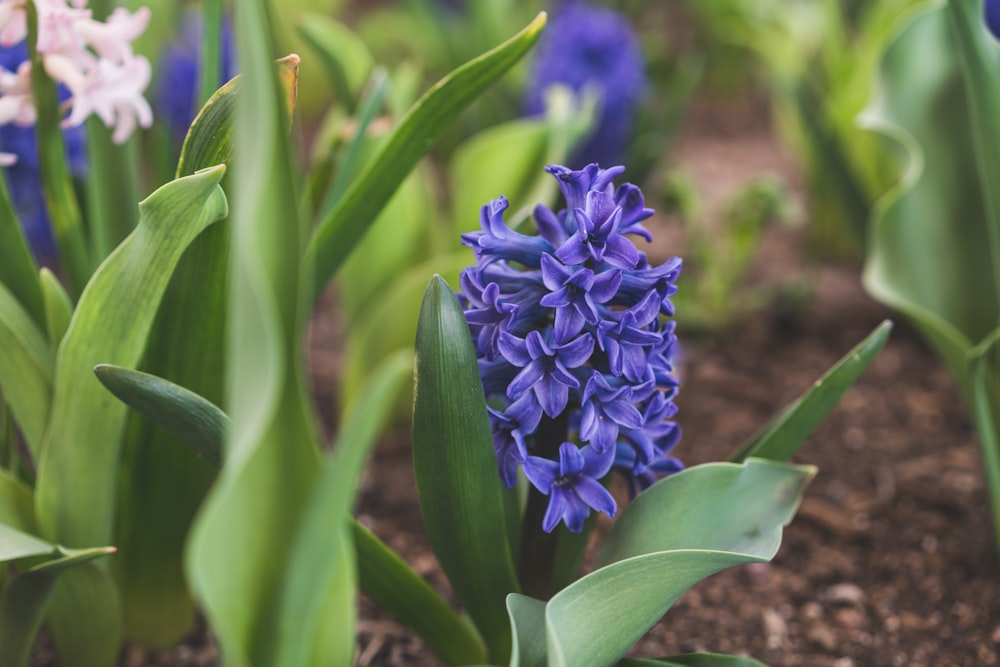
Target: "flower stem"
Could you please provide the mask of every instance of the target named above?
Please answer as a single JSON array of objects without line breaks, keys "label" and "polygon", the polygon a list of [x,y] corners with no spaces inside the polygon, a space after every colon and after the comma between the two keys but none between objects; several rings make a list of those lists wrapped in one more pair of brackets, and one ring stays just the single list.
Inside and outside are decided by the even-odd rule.
[{"label": "flower stem", "polygon": [[[524,593],[537,599],[546,600],[554,594],[553,585],[558,540],[560,527],[550,533],[543,531],[542,523],[550,499],[532,485],[529,491],[522,529],[522,536],[518,558],[518,577]],[[559,448],[568,435],[568,410],[553,419],[544,416],[536,432],[533,454],[550,459],[558,459]]]}]

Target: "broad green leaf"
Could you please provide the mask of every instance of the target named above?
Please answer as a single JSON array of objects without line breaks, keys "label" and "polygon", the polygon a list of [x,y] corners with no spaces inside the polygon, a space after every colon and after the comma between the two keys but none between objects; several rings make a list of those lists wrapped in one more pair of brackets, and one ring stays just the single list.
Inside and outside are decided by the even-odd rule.
[{"label": "broad green leaf", "polygon": [[366,230],[381,208],[439,135],[451,125],[460,113],[492,83],[506,72],[527,52],[537,39],[547,19],[543,12],[520,33],[491,51],[463,65],[437,84],[416,103],[331,213],[320,221],[306,251],[306,265],[315,272],[312,277],[313,299],[318,296]]},{"label": "broad green leaf", "polygon": [[37,457],[41,451],[51,403],[54,359],[53,353],[46,336],[38,327],[27,311],[22,307],[4,285],[0,284],[0,390],[23,434],[33,456]]},{"label": "broad green leaf", "polygon": [[[277,623],[273,657],[267,664],[294,666],[348,664],[353,660],[355,591],[355,567],[349,520],[358,481],[369,450],[386,421],[397,394],[405,382],[411,381],[412,357],[406,353],[397,353],[374,370],[364,391],[349,412],[337,438],[334,453],[325,459],[296,535],[289,547],[289,558],[276,615]],[[343,635],[337,643],[324,643],[324,637],[336,634]]]},{"label": "broad green leaf", "polygon": [[121,645],[121,609],[120,600],[112,578],[107,568],[88,562],[61,572],[46,611],[45,625],[58,653],[60,666],[71,667],[106,667],[115,664]]},{"label": "broad green leaf", "polygon": [[138,213],[135,204],[141,196],[139,188],[140,158],[139,141],[134,136],[119,146],[112,141],[112,131],[94,114],[86,122],[88,170],[84,185],[86,217],[86,233],[91,255],[98,263],[110,254],[135,228]]},{"label": "broad green leaf", "polygon": [[[789,522],[815,469],[752,459],[742,464],[720,463],[701,465],[659,481],[624,509],[614,524],[595,563],[595,570],[555,595],[545,606],[546,643],[544,655],[539,655],[537,639],[518,646],[523,664],[574,665],[609,665],[621,658],[685,591],[702,579],[734,564],[768,561],[777,551],[783,526]],[[518,631],[515,637],[532,636],[528,630]]]},{"label": "broad green leaf", "polygon": [[1000,347],[1000,330],[998,335],[988,339],[974,351],[978,354],[971,358],[972,390],[971,405],[981,442],[982,454],[987,484],[991,497],[991,506],[995,534],[1000,541],[1000,427],[997,403],[1000,398],[1000,369],[995,366],[991,367],[987,353]]},{"label": "broad green leaf", "polygon": [[46,323],[43,297],[36,266],[10,200],[5,178],[0,178],[0,246],[3,250],[3,262],[0,262],[0,286],[5,287],[31,316],[36,326],[44,327]]},{"label": "broad green leaf", "polygon": [[377,604],[422,638],[429,648],[448,665],[486,664],[485,648],[471,623],[457,615],[445,601],[427,583],[390,549],[356,520],[352,525],[353,539],[357,556],[358,582],[360,589]]},{"label": "broad green leaf", "polygon": [[690,653],[655,659],[625,659],[618,662],[616,667],[767,667],[765,664],[751,658],[742,656],[707,653]]},{"label": "broad green leaf", "polygon": [[192,391],[159,377],[142,372],[107,364],[99,364],[93,370],[104,386],[120,400],[168,432],[203,458],[215,469],[221,466],[221,449],[223,440],[231,425],[227,416],[215,405]]},{"label": "broad green leaf", "polygon": [[52,415],[42,449],[36,493],[37,516],[42,533],[69,544],[83,545],[109,542],[121,433],[126,413],[125,406],[96,390],[99,386],[90,369],[99,362],[135,366],[143,351],[156,308],[180,255],[195,236],[226,213],[226,199],[217,185],[225,170],[220,166],[165,185],[140,204],[140,220],[136,231],[104,262],[86,288],[57,355]]},{"label": "broad green leaf", "polygon": [[54,554],[58,547],[46,541],[24,532],[13,528],[4,523],[0,523],[0,563],[33,556]]},{"label": "broad green leaf", "polygon": [[545,602],[521,594],[513,593],[507,596],[506,603],[514,638],[510,666],[515,667],[547,667]]},{"label": "broad green leaf", "polygon": [[746,443],[730,456],[730,461],[741,462],[752,456],[779,461],[787,461],[818,425],[837,404],[847,389],[851,387],[872,362],[887,341],[892,325],[891,321],[883,321],[873,332],[829,369],[809,390],[770,421]]},{"label": "broad green leaf", "polygon": [[[42,449],[36,490],[36,515],[42,536],[76,547],[111,542],[121,451],[121,440],[128,411],[126,407],[104,391],[90,369],[102,361],[133,368],[141,358],[159,303],[174,269],[185,248],[204,229],[227,213],[226,199],[218,185],[225,167],[217,167],[168,183],[141,202],[138,227],[99,268],[87,286],[58,351],[51,414]],[[64,665],[88,665],[87,656],[100,655],[117,649],[121,607],[111,577],[87,574],[91,566],[68,572],[57,586],[49,612],[49,625]],[[90,604],[80,590],[92,591],[107,585],[93,604],[102,611],[91,614],[74,605]]]},{"label": "broad green leaf", "polygon": [[[234,425],[227,441],[223,468],[197,517],[186,547],[185,566],[188,577],[219,642],[220,649],[230,667],[268,664],[276,644],[277,613],[289,557],[288,548],[295,540],[319,473],[318,444],[301,362],[302,325],[307,310],[299,275],[310,275],[301,258],[305,228],[299,209],[297,170],[289,151],[287,106],[271,60],[267,2],[260,0],[243,2],[236,14],[236,34],[243,72],[235,132],[238,149],[234,157],[234,185],[230,311],[226,357],[226,409]],[[350,647],[326,647],[338,655],[346,654]],[[323,610],[327,615],[346,610]]]},{"label": "broad green leaf", "polygon": [[73,304],[60,281],[48,268],[42,268],[39,273],[39,277],[43,295],[45,315],[48,334],[52,349],[57,349],[63,338],[71,320],[73,312]]},{"label": "broad green leaf", "polygon": [[485,640],[492,661],[505,661],[509,658],[510,630],[502,604],[508,594],[519,589],[506,536],[501,488],[475,352],[463,311],[449,285],[436,275],[426,289],[421,307],[415,349],[415,391],[413,425],[414,468],[422,514],[431,545],[458,598],[468,610]]},{"label": "broad green leaf", "polygon": [[1000,269],[991,256],[991,240],[976,161],[969,159],[982,143],[996,143],[973,132],[960,63],[960,52],[946,9],[935,9],[920,16],[906,26],[884,54],[880,70],[878,93],[859,120],[864,126],[883,135],[907,168],[900,184],[878,201],[873,216],[873,229],[863,277],[865,287],[875,298],[909,316],[927,336],[957,378],[967,397],[971,394],[966,352],[996,329],[1000,320],[1000,298],[995,277]]},{"label": "broad green leaf", "polygon": [[[113,561],[125,612],[125,631],[127,638],[158,649],[176,644],[192,627],[197,615],[183,572],[183,548],[191,522],[221,462],[221,440],[214,443],[215,461],[210,467],[176,445],[175,436],[185,441],[185,434],[169,433],[133,415],[128,426],[119,518],[121,555]],[[192,390],[216,404],[222,403],[225,368],[229,281],[230,225],[226,220],[201,234],[181,258],[164,296],[147,347],[143,369]],[[240,76],[219,89],[204,105],[187,134],[177,166],[177,176],[187,175],[212,164],[229,164],[234,150],[233,117],[240,94]],[[283,85],[284,97],[289,113],[294,109],[298,60],[292,56],[273,64]],[[193,443],[206,455],[212,453],[211,433]]]},{"label": "broad green leaf", "polygon": [[326,16],[318,14],[305,14],[298,20],[297,29],[306,42],[315,50],[330,79],[337,102],[343,104],[349,109],[354,109],[361,90],[375,65],[374,59],[365,43],[351,30],[345,25]]}]

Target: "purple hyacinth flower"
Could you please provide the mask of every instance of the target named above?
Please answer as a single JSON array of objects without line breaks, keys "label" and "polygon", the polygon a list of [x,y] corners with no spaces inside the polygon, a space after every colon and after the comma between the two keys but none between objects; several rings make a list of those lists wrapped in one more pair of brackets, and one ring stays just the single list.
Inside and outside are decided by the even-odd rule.
[{"label": "purple hyacinth flower", "polygon": [[611,164],[619,161],[632,135],[634,118],[645,91],[644,59],[636,36],[623,16],[611,10],[590,6],[582,2],[564,2],[555,12],[537,47],[525,92],[525,109],[528,114],[539,114],[545,111],[545,93],[554,84],[564,85],[576,93],[591,90],[599,95],[598,113],[592,133],[575,149],[570,163],[576,165],[593,162]]},{"label": "purple hyacinth flower", "polygon": [[574,269],[566,266],[549,255],[542,255],[541,270],[544,284],[551,292],[540,299],[540,305],[555,309],[554,331],[556,342],[565,342],[580,333],[585,324],[597,325],[600,319],[597,305],[606,303],[614,297],[621,282],[621,270],[605,271],[597,274],[586,268]]},{"label": "purple hyacinth flower", "polygon": [[983,7],[984,17],[985,23],[990,32],[996,39],[1000,39],[1000,0],[985,0]]},{"label": "purple hyacinth flower", "polygon": [[557,344],[545,341],[539,331],[531,331],[524,339],[502,332],[499,342],[499,349],[503,357],[513,365],[522,369],[508,385],[507,398],[516,400],[529,391],[533,392],[539,404],[548,416],[555,419],[567,406],[570,388],[578,388],[581,382],[569,371],[584,364],[593,352],[594,344],[592,336],[585,334],[563,344]]},{"label": "purple hyacinth flower", "polygon": [[637,265],[640,255],[634,244],[619,232],[622,215],[622,208],[616,204],[611,196],[599,191],[592,191],[587,194],[586,208],[575,208],[575,217],[578,227],[577,231],[556,253],[556,257],[568,264],[581,264],[592,260],[599,263],[604,262],[620,268],[631,269]]},{"label": "purple hyacinth flower", "polygon": [[501,260],[512,261],[529,267],[538,268],[542,254],[554,252],[554,248],[543,238],[521,234],[510,229],[503,219],[503,214],[509,206],[506,197],[501,196],[482,207],[480,217],[481,231],[461,234],[462,243],[473,249],[477,257],[486,262]]},{"label": "purple hyacinth flower", "polygon": [[541,492],[549,496],[549,503],[543,521],[543,531],[552,532],[561,520],[571,532],[580,532],[592,508],[613,518],[617,508],[614,499],[598,480],[607,474],[613,462],[613,457],[602,456],[589,446],[581,448],[565,441],[559,448],[559,463],[541,457],[529,456],[523,467],[526,477]]},{"label": "purple hyacinth flower", "polygon": [[[637,489],[650,483],[661,471],[676,470],[680,464],[666,455],[681,433],[671,418],[677,409],[673,401],[678,385],[671,358],[677,346],[673,323],[663,317],[669,312],[681,261],[673,259],[654,267],[625,234],[650,238],[642,223],[650,214],[637,187],[626,183],[616,189],[612,180],[623,171],[620,167],[605,169],[593,164],[575,171],[554,164],[546,169],[560,184],[567,205],[558,211],[538,204],[532,216],[539,234],[532,236],[510,230],[502,218],[508,202],[501,197],[483,208],[478,232],[463,235],[463,242],[475,249],[477,264],[462,272],[459,297],[475,340],[484,391],[488,400],[499,475],[508,487],[516,482],[518,466],[541,492],[549,495],[545,530],[552,530],[560,521],[577,531],[591,510],[614,511],[598,481],[614,466]],[[551,460],[561,442],[559,461]]]},{"label": "purple hyacinth flower", "polygon": [[613,449],[618,438],[620,428],[639,429],[643,424],[643,417],[634,404],[633,387],[627,384],[612,386],[603,374],[594,371],[584,387],[581,417],[579,426],[580,438],[592,445],[596,451],[603,453]]}]

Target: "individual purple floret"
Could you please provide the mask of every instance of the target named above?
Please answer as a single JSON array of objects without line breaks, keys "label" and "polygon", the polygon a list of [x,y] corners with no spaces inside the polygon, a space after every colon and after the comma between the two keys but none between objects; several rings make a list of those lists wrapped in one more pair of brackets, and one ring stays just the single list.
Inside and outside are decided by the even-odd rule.
[{"label": "individual purple floret", "polygon": [[[4,169],[9,196],[33,255],[40,265],[52,267],[58,263],[58,251],[45,204],[41,181],[36,133],[34,124],[23,126],[13,122],[0,126],[0,151],[17,155],[17,162]],[[87,170],[86,131],[83,125],[64,129],[63,137],[67,163],[72,176],[83,177]],[[12,73],[28,58],[27,44],[22,42],[12,47],[0,47],[0,67]],[[59,91],[60,100],[65,101],[71,93],[61,85]]]},{"label": "individual purple floret", "polygon": [[[554,84],[564,85],[576,93],[591,89],[599,96],[598,116],[593,131],[577,148],[570,163],[575,165],[593,162],[610,164],[620,160],[631,136],[636,110],[646,88],[643,57],[637,38],[626,20],[614,11],[571,0],[562,4],[555,12],[538,45],[525,92],[524,106],[528,114],[544,113],[546,90]],[[579,202],[567,202],[570,211],[584,205]]]},{"label": "individual purple floret", "polygon": [[579,531],[592,509],[613,516],[616,502],[599,482],[613,469],[625,475],[634,493],[648,486],[660,476],[683,467],[670,453],[680,436],[673,399],[678,389],[672,361],[676,345],[671,298],[682,263],[676,257],[654,267],[626,234],[651,238],[641,223],[654,212],[644,207],[641,191],[630,183],[616,188],[611,181],[624,170],[620,167],[603,170],[595,163],[577,171],[554,165],[546,169],[559,183],[567,206],[557,212],[539,204],[533,215],[537,236],[512,230],[503,219],[509,203],[502,196],[482,208],[481,231],[464,234],[461,241],[474,250],[478,264],[462,271],[459,294],[476,348],[486,394],[500,476],[506,487],[515,486],[519,467],[534,487],[550,498],[542,528],[551,532],[561,520],[571,531]]}]

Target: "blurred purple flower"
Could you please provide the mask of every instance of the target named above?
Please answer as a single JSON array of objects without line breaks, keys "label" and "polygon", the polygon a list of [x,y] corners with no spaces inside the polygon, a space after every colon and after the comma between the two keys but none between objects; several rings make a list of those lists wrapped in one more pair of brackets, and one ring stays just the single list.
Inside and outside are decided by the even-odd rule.
[{"label": "blurred purple flower", "polygon": [[[529,115],[545,112],[545,92],[552,84],[563,84],[578,94],[589,86],[599,95],[598,115],[593,132],[576,148],[570,164],[577,165],[592,162],[610,164],[620,161],[631,137],[635,114],[646,88],[643,56],[635,34],[623,16],[609,9],[593,7],[583,2],[572,0],[559,5],[537,47],[524,96],[524,108]],[[583,206],[579,203],[569,203],[570,209]]]},{"label": "blurred purple flower", "polygon": [[1000,0],[985,0],[983,10],[985,23],[990,32],[996,39],[1000,39]]}]

